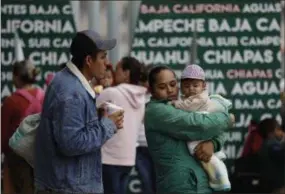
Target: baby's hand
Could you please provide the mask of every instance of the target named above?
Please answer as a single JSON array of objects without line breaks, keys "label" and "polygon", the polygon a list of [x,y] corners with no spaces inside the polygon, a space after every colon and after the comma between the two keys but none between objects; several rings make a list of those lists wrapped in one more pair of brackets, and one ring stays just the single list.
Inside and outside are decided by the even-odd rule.
[{"label": "baby's hand", "polygon": [[171,101],[167,103],[170,105],[175,106],[175,101]]}]

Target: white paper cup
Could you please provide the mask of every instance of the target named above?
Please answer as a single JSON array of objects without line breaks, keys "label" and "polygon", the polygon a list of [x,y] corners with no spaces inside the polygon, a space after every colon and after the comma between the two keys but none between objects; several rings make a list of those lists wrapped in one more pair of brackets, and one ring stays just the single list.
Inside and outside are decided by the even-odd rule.
[{"label": "white paper cup", "polygon": [[105,102],[107,111],[107,114],[110,115],[114,113],[119,111],[123,111],[123,108],[114,104],[107,102]]}]

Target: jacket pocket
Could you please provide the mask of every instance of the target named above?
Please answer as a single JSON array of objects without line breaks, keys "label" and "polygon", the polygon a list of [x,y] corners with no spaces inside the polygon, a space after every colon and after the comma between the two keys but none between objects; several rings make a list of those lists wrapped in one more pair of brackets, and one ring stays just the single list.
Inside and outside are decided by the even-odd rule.
[{"label": "jacket pocket", "polygon": [[84,156],[84,160],[83,158],[80,162],[80,172],[79,183],[82,184],[87,184],[91,182],[94,182],[94,184],[100,182],[101,182],[101,175],[102,171],[101,164],[101,156],[98,152],[90,154]]}]

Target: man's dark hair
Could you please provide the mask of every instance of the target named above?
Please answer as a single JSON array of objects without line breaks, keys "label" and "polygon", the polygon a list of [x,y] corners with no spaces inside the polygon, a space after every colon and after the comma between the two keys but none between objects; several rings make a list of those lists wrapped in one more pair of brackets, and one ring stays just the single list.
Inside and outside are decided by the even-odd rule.
[{"label": "man's dark hair", "polygon": [[125,70],[129,70],[130,72],[130,83],[136,85],[137,85],[145,79],[146,79],[146,73],[144,64],[140,63],[136,58],[127,56],[127,57],[122,58],[121,62],[122,68],[125,72]]},{"label": "man's dark hair", "polygon": [[96,59],[97,55],[101,50],[99,50],[89,37],[83,34],[78,34],[73,40],[70,49],[70,51],[72,55],[72,57],[71,61],[76,65],[78,69],[82,69],[85,61],[85,59],[89,54],[92,58]]},{"label": "man's dark hair", "polygon": [[157,80],[156,81],[157,76],[161,71],[168,70],[172,72],[175,77],[176,77],[176,75],[174,71],[170,68],[166,66],[157,66],[153,67],[150,71],[148,76],[148,80],[150,91],[153,91],[154,87],[155,84]]}]

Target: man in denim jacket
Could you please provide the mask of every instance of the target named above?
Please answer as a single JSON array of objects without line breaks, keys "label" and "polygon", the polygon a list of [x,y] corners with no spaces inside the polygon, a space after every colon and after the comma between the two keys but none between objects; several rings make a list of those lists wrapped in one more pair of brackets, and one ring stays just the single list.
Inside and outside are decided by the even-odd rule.
[{"label": "man in denim jacket", "polygon": [[70,50],[72,55],[72,61],[67,63],[67,67],[57,73],[50,84],[47,89],[42,112],[40,124],[37,130],[35,148],[35,185],[38,194],[51,193],[65,194],[72,193],[84,194],[103,193],[101,159],[101,147],[106,141],[112,137],[116,130],[122,127],[123,119],[122,113],[114,115],[108,116],[104,112],[101,116],[97,114],[95,94],[89,83],[94,76],[97,80],[103,78],[107,62],[106,51],[115,47],[116,43],[116,39],[108,40],[102,40],[99,34],[90,30],[78,32],[72,42]]}]

